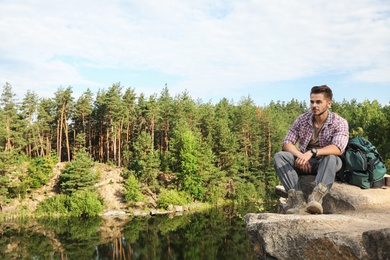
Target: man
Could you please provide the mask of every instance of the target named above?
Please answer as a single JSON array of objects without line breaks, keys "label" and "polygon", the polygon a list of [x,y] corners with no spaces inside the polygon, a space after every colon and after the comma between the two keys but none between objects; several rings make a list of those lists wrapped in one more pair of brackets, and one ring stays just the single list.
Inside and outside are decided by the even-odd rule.
[{"label": "man", "polygon": [[[287,200],[289,207],[286,213],[291,214],[301,213],[304,211],[314,214],[323,214],[322,199],[330,190],[334,182],[337,171],[341,169],[342,165],[341,156],[346,148],[349,138],[349,133],[348,124],[346,120],[338,115],[329,111],[332,103],[333,94],[331,89],[325,85],[312,87],[310,94],[310,105],[311,111],[304,113],[297,118],[287,133],[283,142],[282,151],[277,153],[274,158],[274,167],[281,182],[288,194]],[[306,203],[305,199],[298,182],[298,174],[312,174],[316,175],[315,186]],[[299,147],[295,146],[299,141]]]}]

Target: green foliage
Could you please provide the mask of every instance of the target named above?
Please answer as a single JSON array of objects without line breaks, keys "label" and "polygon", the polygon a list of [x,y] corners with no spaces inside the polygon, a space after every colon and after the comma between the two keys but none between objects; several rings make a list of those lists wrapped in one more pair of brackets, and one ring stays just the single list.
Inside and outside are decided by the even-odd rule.
[{"label": "green foliage", "polygon": [[40,216],[40,215],[45,216],[65,216],[69,215],[69,199],[68,195],[63,194],[59,194],[55,196],[54,196],[39,203],[36,210],[36,214]]},{"label": "green foliage", "polygon": [[38,204],[36,212],[37,216],[71,216],[86,217],[95,216],[99,214],[103,209],[103,204],[102,200],[96,193],[89,191],[81,190],[83,191],[76,191],[71,195],[59,194],[53,197],[43,201]]},{"label": "green foliage", "polygon": [[194,132],[188,129],[189,125],[184,122],[175,132],[175,139],[171,142],[172,152],[173,152],[172,163],[173,168],[178,179],[178,186],[183,190],[192,195],[194,199],[202,201],[204,200],[206,190],[205,183],[209,178],[208,173],[214,168],[211,163],[212,159],[212,154],[210,154],[211,150],[204,149],[204,143],[202,142],[198,132]]},{"label": "green foliage", "polygon": [[11,173],[16,166],[20,165],[22,161],[19,156],[18,153],[14,152],[10,152],[0,151],[0,175],[2,175],[4,176]]},{"label": "green foliage", "polygon": [[20,198],[26,198],[27,194],[47,183],[50,177],[52,177],[53,169],[55,160],[51,157],[43,157],[29,158],[25,156],[15,154],[15,152],[0,153],[0,201],[9,201],[9,199]]},{"label": "green foliage", "polygon": [[142,132],[134,144],[134,152],[133,161],[131,165],[130,169],[134,170],[135,173],[139,180],[147,185],[152,187],[157,184],[157,177],[159,170],[160,163],[159,159],[158,154],[153,148],[151,136],[147,132]]},{"label": "green foliage", "polygon": [[22,135],[26,122],[21,119],[18,114],[19,105],[15,98],[16,94],[12,90],[12,84],[6,83],[0,96],[0,111],[1,109],[0,118],[0,134],[2,137],[2,144],[0,147],[4,148],[4,152],[13,152],[19,154],[26,145],[26,141]]},{"label": "green foliage", "polygon": [[158,197],[157,204],[159,208],[167,209],[169,205],[180,206],[184,205],[190,202],[191,200],[187,193],[186,193],[182,191],[173,190],[169,190],[163,189],[165,190],[162,190]]},{"label": "green foliage", "polygon": [[234,192],[233,195],[233,199],[238,202],[255,202],[257,199],[257,192],[255,187],[253,183],[249,182],[247,182],[237,181],[234,186],[235,186]]},{"label": "green foliage", "polygon": [[32,159],[27,169],[28,174],[31,188],[38,188],[43,185],[46,185],[48,181],[52,176],[53,171],[54,163],[53,159],[50,157],[37,157]]},{"label": "green foliage", "polygon": [[206,189],[202,184],[202,178],[201,176],[193,175],[185,175],[181,184],[182,184],[182,189],[190,194],[196,199],[202,201],[204,200]]},{"label": "green foliage", "polygon": [[59,184],[62,192],[69,195],[78,190],[89,190],[94,189],[94,184],[98,183],[99,177],[99,172],[91,169],[94,165],[94,162],[90,158],[87,152],[83,150],[76,154],[75,159],[66,165],[60,176]]},{"label": "green foliage", "polygon": [[219,180],[214,180],[214,182],[209,185],[209,188],[205,196],[205,200],[208,202],[215,204],[218,204],[218,202],[224,199],[226,195],[226,187],[227,185]]},{"label": "green foliage", "polygon": [[[55,92],[54,98],[39,98],[33,91],[28,91],[21,102],[17,101],[10,84],[6,82],[0,97],[0,200],[27,196],[33,189],[45,184],[50,176],[50,169],[55,161],[43,163],[53,151],[57,153],[57,161],[65,160],[69,161],[60,177],[60,189],[66,194],[71,194],[79,190],[88,190],[93,188],[99,173],[91,170],[94,160],[114,166],[124,167],[134,173],[139,182],[156,192],[163,188],[176,189],[189,193],[194,200],[216,202],[221,198],[244,200],[259,196],[267,200],[273,198],[274,194],[273,186],[278,183],[272,164],[273,155],[280,150],[284,136],[295,119],[309,108],[306,102],[293,99],[289,102],[273,101],[263,107],[257,106],[250,96],[241,98],[238,102],[224,98],[215,104],[192,99],[187,90],[172,97],[166,85],[158,97],[155,93],[148,97],[143,94],[137,95],[134,89],[129,88],[125,89],[118,83],[114,84],[106,90],[100,90],[95,95],[88,89],[75,103],[73,99],[71,87]],[[389,168],[390,146],[390,137],[386,133],[390,132],[390,106],[380,104],[377,100],[360,102],[343,100],[343,102],[333,102],[331,110],[346,118],[349,124],[351,137],[364,136],[376,146]],[[170,182],[158,182],[161,172],[173,174],[178,178]],[[243,194],[245,189],[253,193],[253,187],[241,187],[241,183],[252,183],[258,195]],[[30,162],[27,172],[17,169],[25,162]],[[132,190],[129,194],[129,199],[138,196]],[[223,187],[229,188],[223,196]],[[228,180],[234,180],[233,186]]]},{"label": "green foliage", "polygon": [[8,177],[2,176],[0,174],[0,203],[3,203],[7,201],[7,197],[9,193],[8,192],[8,187],[10,182]]},{"label": "green foliage", "polygon": [[69,202],[69,211],[72,216],[77,216],[86,217],[97,216],[103,209],[103,204],[102,200],[96,193],[88,191],[77,191],[71,195],[68,204]]},{"label": "green foliage", "polygon": [[279,183],[278,177],[276,175],[272,166],[269,166],[269,167],[265,169],[263,175],[264,179],[258,180],[260,181],[262,186],[264,186],[263,192],[259,194],[266,203],[273,203],[273,201],[276,201],[279,196],[277,196],[275,192],[275,188]]},{"label": "green foliage", "polygon": [[144,197],[141,191],[138,180],[134,175],[130,174],[127,179],[124,186],[125,188],[125,201],[129,203],[132,202],[136,202],[143,201],[144,199]]}]

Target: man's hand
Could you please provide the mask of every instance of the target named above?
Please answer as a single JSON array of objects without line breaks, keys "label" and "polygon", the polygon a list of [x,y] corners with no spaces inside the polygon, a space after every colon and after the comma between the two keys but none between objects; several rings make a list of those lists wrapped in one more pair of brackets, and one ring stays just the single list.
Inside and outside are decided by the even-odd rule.
[{"label": "man's hand", "polygon": [[309,162],[309,161],[312,156],[311,150],[307,152],[298,156],[295,161],[295,166],[300,169],[304,172],[307,173],[311,173],[311,166]]}]

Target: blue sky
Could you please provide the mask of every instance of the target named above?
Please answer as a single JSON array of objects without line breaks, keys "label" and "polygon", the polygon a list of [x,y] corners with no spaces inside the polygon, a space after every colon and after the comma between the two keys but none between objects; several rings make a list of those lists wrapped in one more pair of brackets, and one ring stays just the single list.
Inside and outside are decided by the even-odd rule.
[{"label": "blue sky", "polygon": [[301,1],[229,0],[203,0],[191,1],[175,0],[109,1],[93,0],[63,1],[41,0],[0,0],[0,84],[10,83],[18,97],[23,97],[31,89],[41,97],[52,97],[58,88],[72,86],[75,98],[88,89],[95,93],[100,89],[106,89],[119,81],[124,88],[133,87],[138,94],[159,95],[166,83],[172,97],[187,90],[192,98],[215,102],[223,98],[239,101],[243,97],[250,96],[257,105],[266,105],[271,101],[289,101],[294,98],[300,101],[308,101],[310,88],[315,85],[328,84],[333,90],[335,100],[376,100],[388,106],[390,98],[390,0]]}]

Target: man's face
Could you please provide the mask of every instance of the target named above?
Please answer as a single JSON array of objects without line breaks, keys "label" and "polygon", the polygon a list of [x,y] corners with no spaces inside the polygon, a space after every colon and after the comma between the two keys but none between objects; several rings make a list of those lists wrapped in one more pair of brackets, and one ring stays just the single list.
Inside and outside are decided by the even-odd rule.
[{"label": "man's face", "polygon": [[332,102],[324,97],[324,94],[320,93],[318,94],[311,94],[310,97],[310,107],[314,116],[319,116],[325,113],[330,107]]}]

